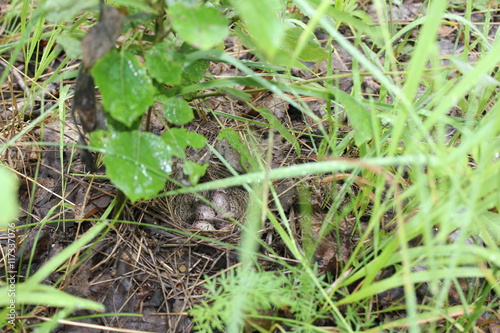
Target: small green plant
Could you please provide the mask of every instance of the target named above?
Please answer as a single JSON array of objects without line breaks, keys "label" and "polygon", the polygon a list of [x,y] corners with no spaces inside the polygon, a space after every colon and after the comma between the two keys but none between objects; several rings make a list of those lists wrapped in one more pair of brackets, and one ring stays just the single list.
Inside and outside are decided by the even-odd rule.
[{"label": "small green plant", "polygon": [[260,331],[271,331],[275,328],[284,325],[291,328],[303,328],[312,324],[315,320],[323,318],[319,305],[316,301],[320,296],[312,281],[297,269],[286,272],[276,272],[268,271],[258,272],[252,269],[248,270],[242,269],[232,269],[227,274],[214,279],[207,279],[205,285],[207,292],[204,299],[189,312],[194,318],[196,331],[204,332],[227,331],[227,324],[235,317],[234,306],[238,303],[244,302],[241,306],[244,325],[249,328]]},{"label": "small green plant", "polygon": [[[94,114],[85,111],[86,106],[75,105],[84,126],[92,130],[90,144],[94,149],[103,153],[107,176],[132,201],[153,198],[162,190],[168,175],[172,170],[172,158],[185,158],[184,150],[188,146],[203,148],[206,140],[198,134],[170,128],[161,136],[141,131],[140,127],[144,116],[150,113],[154,104],[161,105],[166,127],[184,125],[193,119],[193,111],[188,102],[208,88],[217,87],[222,91],[237,92],[229,86],[234,83],[208,77],[206,72],[209,62],[225,62],[227,57],[217,50],[229,33],[230,24],[234,24],[239,36],[267,61],[279,62],[287,57],[286,63],[298,63],[292,56],[298,46],[297,41],[309,43],[298,54],[299,59],[307,61],[318,61],[326,58],[327,54],[312,35],[299,26],[294,27],[282,19],[286,8],[281,1],[254,1],[251,5],[236,1],[228,3],[216,1],[205,1],[153,3],[146,1],[136,3],[122,2],[129,14],[123,33],[126,37],[119,50],[112,49],[111,44],[122,19],[118,14],[108,15],[102,10],[100,22],[83,38],[81,54],[83,58],[83,71],[89,71],[99,89],[108,125],[106,130],[95,130],[97,102],[89,107]],[[72,28],[60,38],[70,54],[78,38]],[[201,166],[183,170],[193,180],[200,179],[204,170]],[[247,68],[246,72],[255,78],[249,82],[256,86],[262,86],[264,81]],[[69,17],[61,15],[50,14],[49,18],[55,21]],[[45,8],[56,6],[57,1],[47,1]],[[67,5],[67,9],[77,13],[78,6]],[[75,96],[79,102],[87,99],[79,98],[78,81]],[[239,98],[248,99],[248,94],[238,92]],[[260,20],[262,12],[269,16],[269,20]],[[230,59],[241,67],[246,68],[244,64],[234,59]],[[139,25],[145,26],[144,30],[135,29]],[[252,66],[261,67],[265,65],[256,63]],[[264,88],[275,88],[268,84]],[[92,122],[85,126],[88,118]],[[114,32],[108,37],[109,30]]]}]

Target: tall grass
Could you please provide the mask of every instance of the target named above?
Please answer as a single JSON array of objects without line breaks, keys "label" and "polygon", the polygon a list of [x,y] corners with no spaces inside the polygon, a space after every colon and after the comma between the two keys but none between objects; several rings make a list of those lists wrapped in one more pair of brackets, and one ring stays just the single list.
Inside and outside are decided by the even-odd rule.
[{"label": "tall grass", "polygon": [[[356,47],[338,31],[334,21],[325,17],[327,0],[317,5],[305,0],[297,0],[293,3],[310,18],[309,31],[319,28],[326,32],[351,55],[358,69],[374,77],[380,84],[380,95],[367,98],[362,94],[361,80],[353,79],[353,103],[367,108],[372,137],[358,146],[359,156],[353,160],[338,160],[337,144],[347,147],[356,145],[353,139],[324,132],[323,140],[327,143],[333,160],[264,171],[199,186],[204,188],[257,182],[261,180],[345,171],[372,181],[375,199],[369,211],[359,211],[365,192],[354,194],[350,205],[343,207],[333,206],[323,222],[323,230],[333,230],[340,220],[354,217],[357,225],[369,213],[370,218],[358,244],[338,275],[338,280],[329,286],[314,272],[312,260],[304,255],[306,243],[298,243],[290,233],[290,221],[281,213],[279,222],[260,204],[278,232],[300,267],[300,273],[291,267],[291,280],[302,275],[314,286],[318,302],[334,321],[339,331],[352,332],[370,327],[368,331],[395,330],[436,332],[457,329],[461,331],[475,330],[483,313],[498,313],[500,221],[497,212],[499,202],[498,187],[500,178],[499,149],[498,55],[500,44],[488,38],[489,24],[478,29],[470,20],[474,2],[466,1],[464,17],[447,13],[449,2],[433,1],[426,4],[425,15],[399,31],[390,25],[387,2],[374,1],[382,34],[382,47],[375,56],[370,46],[363,41]],[[437,40],[438,29],[450,20],[459,21],[459,31],[466,34],[464,52],[455,56],[440,56]],[[384,311],[405,312],[404,317],[377,324],[377,312],[371,312],[378,293],[400,287],[404,288],[404,303],[391,305]],[[241,314],[230,319],[229,332],[237,332],[243,324],[244,302],[251,302],[252,295],[246,283],[247,274],[243,268],[233,284],[235,312]],[[409,62],[401,63],[395,56],[401,36],[412,29],[419,29]],[[253,252],[259,240],[252,225],[262,223],[262,218],[251,213],[243,238],[242,258]],[[420,283],[427,283],[430,291],[424,304],[415,291]],[[304,331],[325,331],[320,327],[287,323]],[[480,49],[477,63],[468,63],[467,52]],[[394,265],[397,272],[382,279],[380,273]],[[338,95],[330,84],[325,80],[323,88],[334,95]],[[450,303],[450,290],[458,292],[458,302]],[[321,317],[322,311],[312,306],[310,311],[316,311],[316,319]],[[318,128],[324,128],[324,122],[313,117]],[[306,105],[299,105],[304,114],[311,114]],[[449,112],[454,109],[460,109],[460,117]],[[422,239],[418,246],[412,245],[414,239]],[[342,110],[345,100],[336,100]],[[258,193],[263,190],[260,186],[255,197],[267,197]],[[298,290],[298,302],[305,296]],[[381,225],[383,220],[394,229]],[[213,302],[218,302],[215,289]],[[347,107],[342,111],[351,116]],[[303,215],[303,229],[307,222]]]}]

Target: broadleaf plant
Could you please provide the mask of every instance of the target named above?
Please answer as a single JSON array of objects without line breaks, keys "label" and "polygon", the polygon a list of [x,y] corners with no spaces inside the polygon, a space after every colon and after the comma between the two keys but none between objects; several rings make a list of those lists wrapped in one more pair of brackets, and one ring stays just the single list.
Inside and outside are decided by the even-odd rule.
[{"label": "broadleaf plant", "polygon": [[168,121],[176,125],[182,125],[187,123],[191,121],[194,117],[192,109],[187,102],[183,99],[179,97],[172,97],[164,100],[160,100],[160,102],[163,102],[163,114]]},{"label": "broadleaf plant", "polygon": [[[170,45],[167,43],[161,43],[154,46],[146,52],[146,66],[151,77],[161,83],[171,85],[177,85],[181,84],[184,64],[181,54]],[[158,70],[160,68],[163,70]]]},{"label": "broadleaf plant", "polygon": [[[240,38],[243,44],[263,60],[300,65],[299,60],[320,61],[327,55],[313,34],[309,37],[307,50],[300,52],[298,59],[290,59],[302,35],[303,29],[286,20],[285,6],[279,0],[250,2],[224,1],[171,1],[152,3],[144,1],[132,2],[124,0],[117,2],[122,13],[128,12],[119,48],[112,49],[88,68],[100,93],[107,122],[107,130],[99,130],[90,134],[90,147],[104,154],[103,162],[106,167],[106,176],[132,201],[154,198],[163,189],[169,174],[173,170],[172,162],[174,158],[187,159],[185,149],[189,147],[203,148],[207,141],[203,136],[178,127],[186,126],[195,116],[190,104],[191,100],[208,89],[215,89],[221,94],[231,94],[247,100],[250,96],[235,88],[236,81],[225,82],[211,76],[208,72],[210,62],[226,62],[228,59],[213,59],[210,55],[211,50],[222,44],[231,31]],[[145,122],[154,108],[159,108],[165,128],[163,135],[141,132],[140,128],[150,128]],[[193,162],[183,161],[183,171],[194,185],[203,175],[208,165],[198,165]],[[243,84],[260,86],[262,82],[255,81],[255,77],[241,77]],[[94,31],[96,48],[100,39],[107,39]],[[259,68],[272,68],[265,62],[254,64]],[[78,59],[80,50],[76,48],[71,54]],[[276,120],[267,112],[267,121]],[[103,26],[114,25],[104,19]],[[237,58],[228,62],[238,62],[244,66]],[[231,145],[237,146],[236,141],[230,140]],[[75,41],[61,45],[73,45]],[[96,10],[96,6],[87,8]],[[145,26],[144,30],[136,27]]]},{"label": "broadleaf plant", "polygon": [[126,131],[109,133],[104,131],[92,132],[92,143],[100,142],[101,148],[105,151],[104,160],[107,174],[116,186],[123,191],[132,202],[142,199],[149,199],[155,197],[157,193],[163,189],[167,176],[171,171],[172,149],[162,138],[152,133],[137,131]]},{"label": "broadleaf plant", "polygon": [[133,54],[129,52],[123,52],[111,51],[102,59],[96,64],[92,71],[96,83],[99,87],[102,95],[103,106],[110,115],[112,117],[127,126],[131,126],[135,120],[144,114],[153,103],[154,89],[151,79],[144,68]]},{"label": "broadleaf plant", "polygon": [[228,20],[222,16],[218,10],[212,7],[187,7],[180,3],[169,7],[168,12],[171,18],[173,27],[182,38],[191,45],[202,50],[206,50],[210,49],[218,44],[223,42],[224,38],[228,35]]}]

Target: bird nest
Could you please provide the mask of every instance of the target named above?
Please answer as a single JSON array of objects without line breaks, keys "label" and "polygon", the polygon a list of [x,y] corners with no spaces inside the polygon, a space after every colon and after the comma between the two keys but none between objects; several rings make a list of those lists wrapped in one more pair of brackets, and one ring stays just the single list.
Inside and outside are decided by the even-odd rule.
[{"label": "bird nest", "polygon": [[[241,222],[245,214],[248,198],[248,192],[240,186],[235,186],[191,193],[178,194],[158,197],[151,202],[150,208],[161,216],[166,216],[174,225],[189,229],[212,230],[220,230],[233,226],[235,221]],[[213,153],[213,149],[217,150],[223,158],[225,163],[229,164],[234,171],[241,173],[245,171],[241,164],[241,155],[224,139],[218,139],[221,128],[219,123],[213,120],[196,119],[186,126],[187,130],[203,135],[213,148],[206,147],[201,149],[189,147],[186,150],[187,159],[200,165],[208,164],[205,174],[198,183],[205,183],[230,177],[234,175]],[[174,159],[173,164],[173,170],[164,192],[173,191],[190,184],[189,177],[183,172],[184,166],[184,159]]]},{"label": "bird nest", "polygon": [[[154,209],[160,212],[167,212],[173,223],[184,225],[191,225],[194,229],[209,230],[220,230],[232,226],[234,221],[241,221],[245,214],[248,198],[248,194],[242,187],[236,186],[194,193],[179,194],[161,197],[155,200],[154,205]],[[230,172],[223,164],[210,160],[210,164],[201,182],[206,182],[226,178],[231,176]],[[180,187],[173,182],[169,182],[166,187],[166,191],[171,191]],[[174,172],[173,178],[178,179],[182,176],[181,171]]]}]

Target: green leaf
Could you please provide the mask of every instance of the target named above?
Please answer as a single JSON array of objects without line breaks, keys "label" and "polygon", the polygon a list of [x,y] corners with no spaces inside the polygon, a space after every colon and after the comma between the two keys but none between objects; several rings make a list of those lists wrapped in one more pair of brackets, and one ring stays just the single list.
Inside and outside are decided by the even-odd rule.
[{"label": "green leaf", "polygon": [[[307,41],[306,45],[298,57],[300,61],[317,62],[328,58],[328,52],[325,51],[317,39],[313,34]],[[297,43],[304,29],[300,27],[293,27],[286,30],[284,39],[283,40],[282,48],[286,51],[293,53],[297,46]]]},{"label": "green leaf", "polygon": [[75,59],[81,59],[82,55],[82,48],[81,44],[83,36],[68,32],[64,32],[56,37],[57,43],[62,46],[64,50],[68,57]]},{"label": "green leaf", "polygon": [[372,20],[369,15],[365,12],[360,10],[351,11],[347,11],[336,8],[332,6],[328,9],[327,13],[334,19],[337,24],[344,23],[349,25],[356,29],[368,34],[372,37],[377,36],[381,36],[381,31],[378,27],[374,25]]},{"label": "green leaf", "polygon": [[222,42],[228,34],[228,20],[216,9],[212,7],[191,7],[187,8],[180,4],[168,7],[168,12],[171,18],[174,30],[187,42],[193,46],[202,50],[207,50]]},{"label": "green leaf", "polygon": [[275,129],[288,141],[293,145],[298,156],[302,155],[301,154],[300,145],[298,141],[291,133],[281,122],[269,109],[265,108],[258,108],[258,112],[265,118],[267,119],[271,127]]},{"label": "green leaf", "polygon": [[[360,26],[362,31],[367,31],[372,30],[372,32],[376,32],[374,33],[380,34],[380,27],[376,27],[374,26],[373,21],[369,14],[363,10],[356,10],[352,12],[352,18],[354,19],[358,18],[362,23],[361,23],[355,22],[356,26]],[[364,26],[361,24],[363,23],[365,24]]]},{"label": "green leaf", "polygon": [[120,53],[114,50],[110,52],[93,66],[92,73],[96,83],[99,86],[102,96],[103,105],[109,115],[127,126],[131,126],[136,119],[145,113],[149,106],[153,105],[153,98],[154,88],[150,79],[144,67],[140,65],[136,57],[132,54],[128,52],[124,52]]},{"label": "green leaf", "polygon": [[183,83],[188,83],[197,82],[201,81],[204,77],[209,66],[209,62],[204,60],[196,59],[191,59],[194,58],[190,55],[195,54],[204,53],[203,51],[199,51],[184,43],[181,47],[180,51],[184,56],[185,59],[182,76]]},{"label": "green leaf", "polygon": [[159,136],[152,133],[138,131],[109,133],[102,131],[98,131],[91,134],[91,145],[97,144],[97,146],[103,145],[105,152],[103,161],[106,166],[106,172],[112,182],[133,202],[142,199],[148,199],[152,198],[164,188],[167,176],[171,171],[172,148]]},{"label": "green leaf", "polygon": [[90,141],[89,145],[94,148],[102,150],[104,150],[109,139],[109,132],[106,131],[101,129],[96,130],[90,133]]},{"label": "green leaf", "polygon": [[223,128],[216,139],[221,140],[226,139],[232,148],[236,150],[241,156],[240,162],[245,169],[248,164],[252,170],[258,170],[259,166],[257,162],[250,152],[248,148],[242,141],[239,136],[239,133],[233,129],[229,128]]},{"label": "green leaf", "polygon": [[162,137],[165,143],[171,147],[172,155],[182,158],[185,158],[185,154],[184,150],[189,146],[200,149],[204,147],[207,141],[207,139],[202,135],[198,134],[194,132],[189,132],[185,129],[176,128],[172,128],[164,133]]},{"label": "green leaf", "polygon": [[182,98],[178,97],[172,97],[170,98],[159,98],[158,102],[163,104],[163,114],[168,121],[176,125],[182,125],[187,123],[191,121],[194,117],[193,111],[189,104]]},{"label": "green leaf", "polygon": [[[70,294],[64,292],[52,286],[40,284],[33,287],[25,284],[24,282],[17,285],[16,292],[16,301],[18,304],[29,305],[42,305],[54,307],[71,307],[77,309],[87,309],[95,311],[104,311],[105,307],[101,304],[87,299],[76,297]],[[7,295],[4,299],[8,300]]]},{"label": "green leaf", "polygon": [[250,102],[252,97],[251,95],[242,91],[238,89],[226,87],[222,87],[221,90],[225,92],[230,95],[231,95],[240,100]]},{"label": "green leaf", "polygon": [[113,3],[120,6],[121,7],[125,7],[129,10],[133,8],[137,11],[144,11],[149,12],[155,9],[151,6],[151,2],[147,1],[127,0],[113,0]]},{"label": "green leaf", "polygon": [[98,0],[79,1],[81,0],[47,0],[43,6],[43,11],[46,15],[47,20],[51,22],[66,21],[70,21],[82,10],[98,4]]},{"label": "green leaf", "polygon": [[194,82],[198,82],[203,79],[207,70],[210,64],[206,61],[194,61],[196,62],[184,64],[183,72],[182,77],[183,82],[190,83]]},{"label": "green leaf", "polygon": [[187,5],[195,5],[201,2],[199,1],[201,0],[165,0],[166,4],[169,6],[173,6],[178,4],[182,4],[186,6]]},{"label": "green leaf", "polygon": [[18,215],[18,180],[14,173],[9,170],[5,167],[0,165],[0,186],[2,189],[0,192],[0,229],[5,228],[9,225],[8,224],[16,220]]},{"label": "green leaf", "polygon": [[365,108],[362,104],[357,101],[350,95],[342,91],[338,90],[336,93],[336,97],[339,103],[343,105],[348,116],[350,122],[354,128],[356,133],[355,133],[354,137],[356,145],[359,146],[366,141],[370,139],[373,135],[373,131],[372,127],[370,111]]},{"label": "green leaf", "polygon": [[483,240],[490,238],[498,245],[500,244],[500,214],[489,211],[485,211],[477,217],[477,222],[471,225],[472,230],[480,235]]},{"label": "green leaf", "polygon": [[168,44],[162,43],[163,44],[158,44],[151,48],[146,54],[146,66],[151,77],[164,84],[171,85],[177,85],[181,84],[183,72],[184,61],[179,53]]},{"label": "green leaf", "polygon": [[185,160],[183,170],[184,174],[189,175],[189,180],[191,184],[192,185],[196,185],[199,181],[205,174],[209,164],[205,163],[207,164],[200,165],[196,163],[189,160]]},{"label": "green leaf", "polygon": [[254,40],[259,49],[267,55],[271,60],[276,55],[285,33],[285,26],[277,13],[282,9],[282,0],[254,0],[250,1],[230,0],[232,4],[245,24],[246,31]]}]

